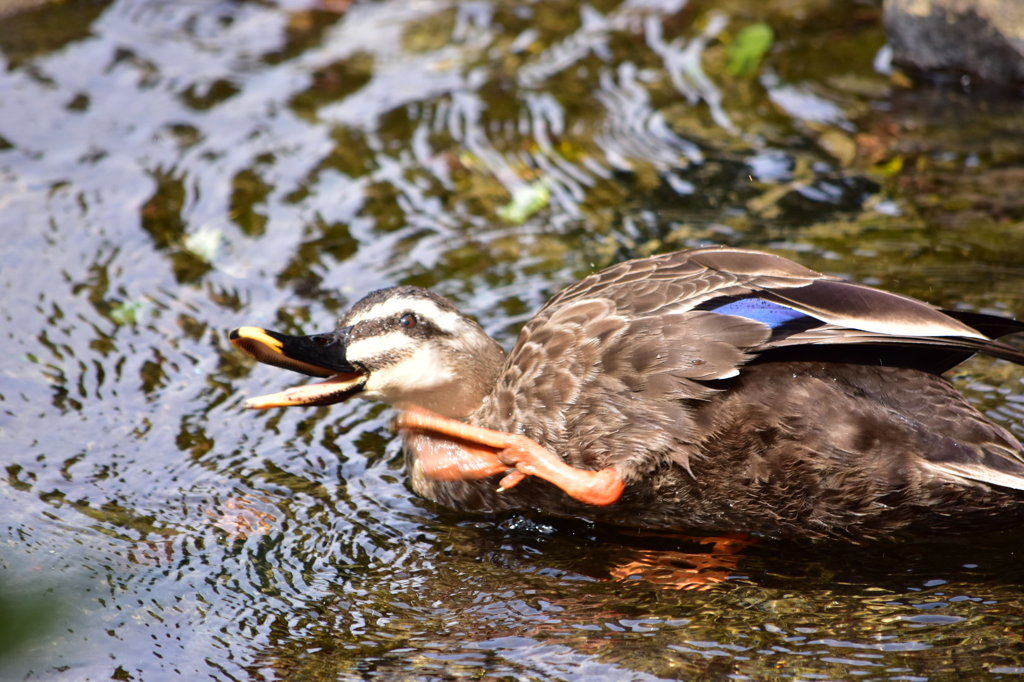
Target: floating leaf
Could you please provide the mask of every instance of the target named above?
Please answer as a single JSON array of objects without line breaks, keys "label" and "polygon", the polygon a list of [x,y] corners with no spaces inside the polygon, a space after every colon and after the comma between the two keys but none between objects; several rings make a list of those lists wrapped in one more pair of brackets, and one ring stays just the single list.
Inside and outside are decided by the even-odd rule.
[{"label": "floating leaf", "polygon": [[187,235],[186,236],[183,243],[185,249],[198,258],[207,264],[212,263],[223,239],[223,233],[219,228],[205,227]]},{"label": "floating leaf", "polygon": [[903,169],[905,164],[905,160],[903,156],[897,155],[892,158],[883,164],[876,166],[876,171],[887,177],[896,177]]},{"label": "floating leaf", "polygon": [[135,300],[123,301],[118,303],[113,306],[109,314],[110,318],[119,325],[136,325],[150,305],[145,299],[137,299]]},{"label": "floating leaf", "polygon": [[728,49],[728,57],[727,70],[732,76],[745,77],[753,75],[758,70],[762,59],[771,47],[774,40],[774,33],[771,27],[764,23],[757,23],[748,26],[738,32]]},{"label": "floating leaf", "polygon": [[512,200],[507,204],[498,209],[498,215],[505,220],[514,224],[520,224],[548,205],[551,197],[551,190],[546,180],[542,179],[519,187],[513,191]]}]

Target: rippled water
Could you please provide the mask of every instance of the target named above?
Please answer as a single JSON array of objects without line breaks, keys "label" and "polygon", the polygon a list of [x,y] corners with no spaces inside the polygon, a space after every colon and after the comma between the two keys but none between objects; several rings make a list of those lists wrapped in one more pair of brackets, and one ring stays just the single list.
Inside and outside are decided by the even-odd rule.
[{"label": "rippled water", "polygon": [[[253,414],[239,407],[246,396],[277,390],[292,379],[233,353],[224,332],[245,323],[306,332],[327,328],[362,293],[395,282],[432,286],[455,298],[505,344],[548,295],[587,272],[624,258],[712,242],[772,249],[819,269],[967,309],[1024,316],[1024,113],[997,94],[906,87],[886,74],[877,6],[870,2],[724,3],[653,0],[618,3],[381,2],[177,3],[81,0],[3,16],[0,38],[0,272],[6,351],[0,358],[0,430],[4,463],[0,650],[7,679],[298,679],[417,678],[648,679],[704,676],[925,678],[1024,672],[1024,626],[1020,534],[863,547],[760,544],[749,548],[729,581],[708,592],[684,592],[610,578],[627,559],[690,550],[673,541],[538,517],[469,518],[432,507],[410,494],[384,409],[367,403]],[[996,419],[1024,436],[1024,370],[979,360],[957,374],[956,381]],[[773,25],[776,44],[755,76],[730,76],[727,54],[740,29],[761,20]]]}]

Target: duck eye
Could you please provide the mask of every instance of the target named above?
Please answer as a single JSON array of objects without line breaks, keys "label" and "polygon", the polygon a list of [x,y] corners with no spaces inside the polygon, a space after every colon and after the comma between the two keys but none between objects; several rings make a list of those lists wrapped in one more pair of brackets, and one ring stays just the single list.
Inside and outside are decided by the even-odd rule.
[{"label": "duck eye", "polygon": [[418,319],[416,315],[412,313],[404,313],[399,319],[399,325],[405,328],[410,328],[415,327],[418,322]]}]

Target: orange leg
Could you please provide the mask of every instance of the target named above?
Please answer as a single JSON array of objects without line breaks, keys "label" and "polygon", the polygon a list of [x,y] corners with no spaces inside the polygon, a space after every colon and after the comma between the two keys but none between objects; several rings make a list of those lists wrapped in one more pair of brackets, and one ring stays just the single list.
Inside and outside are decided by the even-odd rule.
[{"label": "orange leg", "polygon": [[413,429],[447,436],[465,441],[479,450],[480,446],[493,449],[499,461],[513,470],[501,479],[499,490],[506,490],[518,484],[528,476],[537,476],[557,486],[573,498],[584,503],[602,506],[613,504],[622,496],[625,485],[617,471],[612,467],[596,471],[575,468],[567,464],[556,455],[526,436],[487,429],[444,417],[415,406],[405,406],[396,422],[399,429]]},{"label": "orange leg", "polygon": [[423,445],[418,445],[416,450],[419,470],[428,478],[435,480],[445,480],[449,481],[481,479],[508,472],[509,466],[501,461],[493,448],[478,445],[457,439],[439,438],[431,437]]}]

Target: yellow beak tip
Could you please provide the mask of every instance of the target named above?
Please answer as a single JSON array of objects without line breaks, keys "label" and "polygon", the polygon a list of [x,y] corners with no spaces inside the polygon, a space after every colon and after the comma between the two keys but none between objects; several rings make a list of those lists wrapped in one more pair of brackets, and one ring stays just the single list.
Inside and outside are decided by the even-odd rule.
[{"label": "yellow beak tip", "polygon": [[246,348],[246,342],[254,342],[265,346],[274,352],[280,354],[283,348],[283,342],[270,336],[265,329],[253,326],[244,326],[233,330],[229,334],[229,340],[244,351],[251,355],[252,351]]}]

